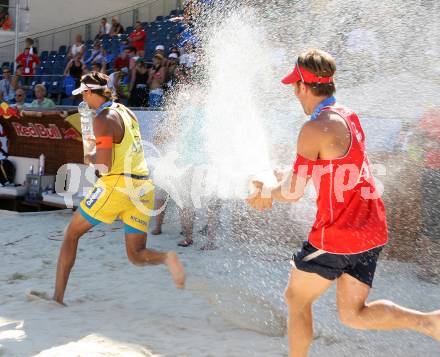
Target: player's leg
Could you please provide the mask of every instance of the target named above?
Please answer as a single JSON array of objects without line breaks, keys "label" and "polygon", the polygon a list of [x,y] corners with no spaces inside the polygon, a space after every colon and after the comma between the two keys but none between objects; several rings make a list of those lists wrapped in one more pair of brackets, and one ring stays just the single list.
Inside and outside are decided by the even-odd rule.
[{"label": "player's leg", "polygon": [[70,273],[76,259],[76,256],[79,239],[84,234],[96,224],[100,222],[96,221],[92,221],[87,219],[77,210],[74,214],[71,221],[65,230],[63,242],[60,250],[57,267],[55,290],[54,292],[53,299],[59,303],[63,303],[64,295]]},{"label": "player's leg", "polygon": [[147,238],[147,234],[142,232],[132,232],[125,232],[126,249],[128,258],[134,265],[140,266],[166,264],[172,276],[175,283],[178,288],[183,288],[185,283],[185,276],[184,269],[176,253],[172,252],[165,253],[146,248]]},{"label": "player's leg", "polygon": [[349,274],[343,274],[337,281],[337,303],[339,316],[342,323],[352,328],[359,329],[389,330],[398,329],[407,329],[419,332],[432,337],[440,341],[440,310],[432,313],[424,313],[414,310],[402,307],[388,300],[380,300],[369,303],[366,302],[370,291],[370,286],[362,282]]},{"label": "player's leg", "polygon": [[165,218],[167,201],[169,197],[168,195],[164,190],[160,188],[156,188],[155,199],[155,210],[159,212],[155,218],[155,227],[151,233],[151,234],[156,235],[160,235],[162,232],[162,226]]},{"label": "player's leg", "polygon": [[178,245],[183,247],[187,247],[193,244],[193,231],[195,219],[195,215],[196,213],[194,208],[192,207],[186,207],[179,209],[180,216],[182,229],[185,239],[179,242]]},{"label": "player's leg", "polygon": [[219,199],[215,198],[209,198],[207,205],[207,222],[208,220],[207,227],[207,240],[206,245],[202,246],[201,250],[212,250],[216,249],[216,243],[215,245],[216,236],[218,232],[220,224],[220,219],[221,203]]},{"label": "player's leg", "polygon": [[291,272],[288,284],[285,293],[285,297],[288,307],[288,327],[289,357],[306,357],[313,338],[312,304],[317,299],[331,286],[332,281],[323,278],[316,274],[303,271],[294,268]]}]

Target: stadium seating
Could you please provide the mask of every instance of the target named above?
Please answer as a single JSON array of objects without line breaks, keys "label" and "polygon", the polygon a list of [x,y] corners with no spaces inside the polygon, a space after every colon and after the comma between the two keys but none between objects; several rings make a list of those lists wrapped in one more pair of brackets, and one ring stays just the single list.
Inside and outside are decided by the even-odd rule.
[{"label": "stadium seating", "polygon": [[[29,87],[26,93],[26,100],[29,101],[33,99],[33,89],[35,85],[40,83],[45,85],[50,97],[62,105],[74,105],[75,101],[71,98],[66,98],[63,86],[63,76],[64,70],[69,60],[67,56],[69,45],[66,44],[59,47],[58,51],[49,51],[45,50],[40,52],[40,64],[36,69],[34,77],[30,79]],[[170,18],[182,15],[184,11],[178,10],[172,10],[168,16],[158,16],[153,23],[143,22],[142,25],[147,33],[147,37],[145,45],[145,60],[152,61],[156,45],[163,45],[166,50],[178,44],[179,35],[183,26],[182,24],[169,21]],[[129,34],[134,30],[134,26],[128,26],[123,34],[113,37],[106,35],[100,39],[102,46],[107,52],[106,58],[108,75],[110,74],[113,67],[113,62],[120,53],[123,47],[121,42],[129,37]],[[84,59],[90,57],[93,47],[94,40],[87,40],[85,43],[85,50]],[[1,67],[13,67],[14,63],[4,62]]]}]

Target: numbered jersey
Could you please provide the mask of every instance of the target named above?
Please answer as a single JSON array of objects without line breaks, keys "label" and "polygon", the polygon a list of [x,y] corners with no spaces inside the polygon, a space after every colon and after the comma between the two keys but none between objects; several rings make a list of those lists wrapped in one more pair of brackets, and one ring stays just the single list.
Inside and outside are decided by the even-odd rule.
[{"label": "numbered jersey", "polygon": [[112,167],[110,171],[107,175],[115,175],[128,174],[140,176],[147,176],[149,172],[145,159],[144,154],[139,124],[133,112],[124,106],[118,103],[114,103],[111,107],[111,109],[117,112],[123,121],[124,125],[124,136],[120,144],[113,144],[113,154]]},{"label": "numbered jersey", "polygon": [[331,160],[317,160],[313,162],[312,178],[318,194],[317,201],[317,214],[315,222],[309,236],[309,242],[318,249],[337,254],[354,254],[366,251],[386,244],[388,239],[385,208],[373,178],[365,147],[365,136],[358,117],[353,111],[347,108],[338,105],[322,109],[334,111],[345,120],[351,133],[351,142],[350,147],[346,155],[340,158]]}]

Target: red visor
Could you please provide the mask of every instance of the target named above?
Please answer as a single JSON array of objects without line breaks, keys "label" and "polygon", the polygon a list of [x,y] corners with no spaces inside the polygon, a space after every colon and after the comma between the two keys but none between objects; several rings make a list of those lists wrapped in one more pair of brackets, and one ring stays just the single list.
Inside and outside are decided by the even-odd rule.
[{"label": "red visor", "polygon": [[305,83],[320,83],[327,84],[333,82],[333,77],[320,77],[310,72],[303,68],[298,67],[300,66],[296,62],[295,66],[294,71],[282,79],[282,84],[292,84],[301,81]]}]

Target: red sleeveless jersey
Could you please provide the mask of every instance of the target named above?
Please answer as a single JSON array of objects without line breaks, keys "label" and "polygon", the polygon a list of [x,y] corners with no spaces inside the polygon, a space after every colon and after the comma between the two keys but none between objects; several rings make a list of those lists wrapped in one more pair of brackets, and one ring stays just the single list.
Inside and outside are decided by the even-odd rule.
[{"label": "red sleeveless jersey", "polygon": [[337,105],[330,107],[326,107],[321,110],[330,110],[336,113],[346,121],[351,134],[351,142],[349,150],[345,156],[335,159],[310,161],[298,155],[294,167],[294,173],[301,176],[307,175],[312,178],[317,194],[317,212],[316,219],[308,239],[310,244],[319,249],[336,254],[354,254],[363,252],[387,244],[388,238],[385,208],[373,178],[365,147],[365,136],[358,117],[351,109]]}]

